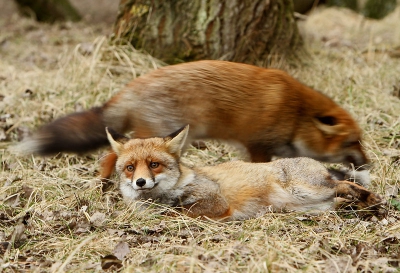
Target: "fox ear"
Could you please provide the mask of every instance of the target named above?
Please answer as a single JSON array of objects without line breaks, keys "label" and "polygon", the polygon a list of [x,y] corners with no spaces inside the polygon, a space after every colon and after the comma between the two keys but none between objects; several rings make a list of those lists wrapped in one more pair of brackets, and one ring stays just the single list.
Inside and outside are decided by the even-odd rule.
[{"label": "fox ear", "polygon": [[167,137],[165,138],[166,142],[166,145],[170,153],[179,155],[180,157],[181,151],[185,145],[189,129],[189,125],[186,125],[186,126],[173,133]]},{"label": "fox ear", "polygon": [[119,156],[123,148],[123,144],[120,143],[115,140],[114,139],[111,133],[113,132],[111,128],[109,131],[108,127],[105,128],[107,135],[108,141],[109,141],[114,152]]},{"label": "fox ear", "polygon": [[344,135],[348,133],[344,130],[346,125],[338,123],[335,117],[331,116],[324,116],[322,117],[318,117],[313,120],[317,128],[323,132],[325,134],[330,136],[335,135]]}]

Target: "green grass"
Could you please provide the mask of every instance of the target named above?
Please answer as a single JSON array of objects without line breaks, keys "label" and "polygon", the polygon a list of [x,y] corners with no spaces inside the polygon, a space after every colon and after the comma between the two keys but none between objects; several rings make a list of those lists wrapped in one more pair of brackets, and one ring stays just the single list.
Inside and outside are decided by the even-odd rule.
[{"label": "green grass", "polygon": [[[57,25],[41,25],[29,20],[16,18],[9,22],[0,21],[0,41],[6,41],[0,48],[0,94],[4,96],[0,103],[0,128],[6,132],[7,140],[0,143],[0,271],[59,272],[100,272],[102,257],[115,252],[118,243],[125,242],[130,246],[122,262],[122,272],[390,272],[400,271],[400,216],[397,200],[388,205],[388,213],[383,219],[369,214],[344,211],[311,215],[295,213],[270,213],[258,218],[241,222],[221,223],[188,218],[183,215],[171,216],[168,208],[155,206],[144,211],[122,202],[117,189],[103,193],[98,177],[99,160],[103,151],[95,152],[87,156],[61,155],[49,158],[31,157],[16,157],[7,150],[8,145],[21,139],[26,133],[55,118],[74,111],[100,105],[132,79],[161,65],[158,61],[127,47],[115,47],[90,26],[82,24],[73,24],[68,28]],[[400,98],[393,95],[394,85],[399,88],[400,59],[390,57],[387,53],[400,43],[399,10],[382,21],[365,20],[355,14],[328,9],[324,11],[317,10],[301,27],[312,57],[305,66],[294,68],[283,67],[301,81],[329,95],[353,115],[364,131],[364,147],[373,164],[371,172],[373,190],[384,195],[388,186],[400,186]],[[211,140],[205,150],[189,149],[183,160],[190,165],[215,163],[243,157],[239,149]]]}]

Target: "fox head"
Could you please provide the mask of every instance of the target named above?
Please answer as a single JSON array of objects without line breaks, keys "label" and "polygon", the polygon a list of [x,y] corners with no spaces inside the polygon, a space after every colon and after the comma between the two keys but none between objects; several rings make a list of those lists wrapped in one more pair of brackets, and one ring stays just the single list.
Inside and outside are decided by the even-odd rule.
[{"label": "fox head", "polygon": [[298,134],[294,141],[294,146],[299,156],[311,157],[317,160],[332,163],[342,162],[348,165],[353,164],[357,169],[361,170],[368,169],[368,160],[362,148],[361,141],[361,130],[357,124],[346,111],[338,107],[322,115],[318,115],[314,116],[313,120],[309,121],[298,128]]},{"label": "fox head", "polygon": [[120,177],[120,188],[123,195],[127,200],[150,199],[157,199],[157,195],[161,195],[174,186],[180,178],[179,159],[188,134],[189,124],[176,132],[164,138],[131,139],[123,138],[115,139],[106,127],[107,137],[113,150],[117,155],[116,170]]}]

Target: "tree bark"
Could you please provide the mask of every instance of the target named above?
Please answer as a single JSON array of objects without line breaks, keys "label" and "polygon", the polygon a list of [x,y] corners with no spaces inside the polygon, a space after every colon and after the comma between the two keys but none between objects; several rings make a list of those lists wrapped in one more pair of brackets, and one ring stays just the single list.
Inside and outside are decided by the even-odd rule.
[{"label": "tree bark", "polygon": [[37,21],[44,22],[48,22],[52,23],[56,21],[77,21],[81,20],[81,17],[74,7],[70,4],[68,0],[15,0],[21,13],[26,16],[30,16],[34,15]]},{"label": "tree bark", "polygon": [[114,33],[116,41],[129,41],[136,49],[143,49],[152,55],[168,63],[206,59],[222,59],[232,61],[262,65],[269,63],[270,59],[277,56],[291,58],[301,51],[302,41],[293,14],[293,5],[292,0],[193,0],[121,0],[119,13],[115,25]]}]

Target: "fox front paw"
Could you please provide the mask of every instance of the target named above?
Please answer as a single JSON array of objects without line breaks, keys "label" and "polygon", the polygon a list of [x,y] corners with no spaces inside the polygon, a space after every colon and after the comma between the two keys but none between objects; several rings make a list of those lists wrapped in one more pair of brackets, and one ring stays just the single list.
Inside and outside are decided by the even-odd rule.
[{"label": "fox front paw", "polygon": [[375,207],[381,205],[386,205],[387,203],[387,202],[381,195],[374,193],[371,192],[367,198],[366,198],[365,202],[365,206],[368,207]]}]

